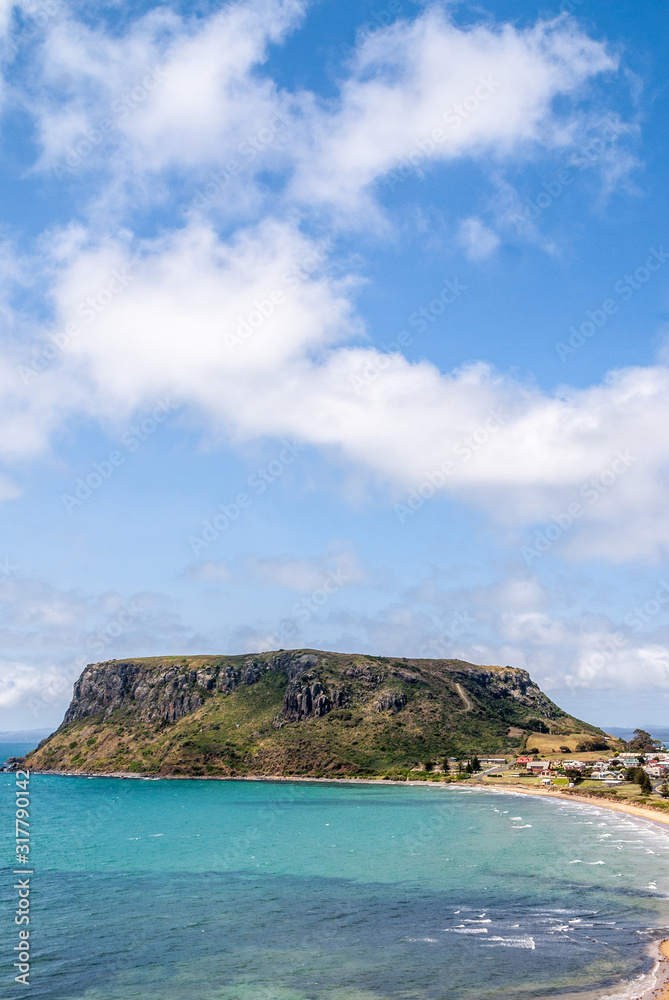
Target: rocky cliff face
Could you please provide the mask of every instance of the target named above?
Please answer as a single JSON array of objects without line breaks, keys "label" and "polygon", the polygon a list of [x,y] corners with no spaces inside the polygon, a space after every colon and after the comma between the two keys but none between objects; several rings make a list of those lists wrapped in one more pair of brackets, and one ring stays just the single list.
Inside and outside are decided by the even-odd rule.
[{"label": "rocky cliff face", "polygon": [[333,705],[317,683],[304,692],[296,680],[318,662],[316,656],[305,654],[296,656],[277,654],[268,658],[248,657],[240,666],[219,661],[190,669],[187,662],[121,661],[116,660],[87,665],[74,687],[73,698],[64,718],[63,725],[89,717],[101,715],[106,719],[119,710],[127,710],[137,714],[142,721],[172,723],[200,708],[212,693],[228,694],[241,685],[257,684],[266,672],[276,670],[283,672],[291,685],[291,696],[286,703],[286,718],[306,718],[309,714],[322,715]]},{"label": "rocky cliff face", "polygon": [[465,670],[453,669],[452,677],[466,687],[474,684],[495,699],[508,699],[532,709],[539,715],[553,720],[565,715],[541,690],[532,680],[528,672],[518,668],[495,668],[476,667]]},{"label": "rocky cliff face", "polygon": [[88,665],[75,684],[73,698],[60,729],[32,755],[31,766],[65,770],[142,771],[165,774],[279,774],[378,773],[385,768],[409,767],[429,756],[509,749],[521,731],[583,732],[583,725],[568,717],[535,685],[526,671],[509,668],[478,666],[455,660],[397,659],[306,650],[280,651],[247,656],[175,657],[118,660]]},{"label": "rocky cliff face", "polygon": [[90,717],[108,718],[118,711],[129,711],[148,723],[173,723],[203,706],[207,698],[217,694],[229,694],[242,685],[255,685],[269,672],[282,673],[287,683],[277,724],[323,717],[333,709],[348,707],[353,696],[346,683],[375,692],[373,707],[378,711],[400,712],[408,702],[406,692],[387,688],[387,680],[395,678],[402,684],[414,685],[426,682],[425,669],[428,665],[427,677],[435,665],[448,663],[448,679],[465,687],[474,697],[483,695],[501,700],[509,700],[532,709],[540,716],[551,720],[565,714],[542,693],[526,671],[514,668],[491,668],[463,665],[455,661],[414,661],[414,670],[396,666],[390,670],[381,662],[371,665],[359,663],[343,668],[338,684],[324,679],[318,670],[328,662],[326,654],[282,652],[243,658],[214,658],[209,662],[189,664],[188,659],[110,661],[88,665],[75,684],[73,698],[64,719],[63,726]]}]

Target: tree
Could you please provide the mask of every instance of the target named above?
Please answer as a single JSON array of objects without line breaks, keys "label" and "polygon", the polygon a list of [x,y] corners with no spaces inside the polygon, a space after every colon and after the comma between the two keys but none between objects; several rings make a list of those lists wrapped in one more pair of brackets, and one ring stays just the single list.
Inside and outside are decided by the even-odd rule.
[{"label": "tree", "polygon": [[624,777],[626,781],[631,782],[636,782],[637,778],[637,774],[638,768],[630,766],[625,769]]},{"label": "tree", "polygon": [[560,752],[566,754],[571,753],[571,748],[568,746],[564,745],[559,747]]},{"label": "tree", "polygon": [[647,795],[651,794],[652,790],[652,784],[649,775],[645,772],[643,772],[643,776],[639,782],[640,786],[640,790],[642,794]]},{"label": "tree", "polygon": [[550,734],[550,727],[542,720],[537,718],[529,718],[526,722],[524,728],[528,729],[532,732],[543,734]]},{"label": "tree", "polygon": [[595,752],[609,749],[609,745],[606,740],[600,737],[594,737],[581,741],[576,748],[577,752]]},{"label": "tree", "polygon": [[442,763],[442,769],[444,773],[449,773],[450,769],[450,766],[449,762],[448,757],[444,757]]},{"label": "tree", "polygon": [[465,767],[465,771],[469,774],[473,774],[473,769],[472,762],[468,761]]},{"label": "tree", "polygon": [[474,755],[471,761],[472,772],[476,773],[481,771],[481,765],[478,756]]},{"label": "tree", "polygon": [[658,790],[660,795],[664,798],[669,798],[669,783],[665,780],[660,786]]},{"label": "tree", "polygon": [[433,770],[434,766],[434,761],[430,760],[426,760],[425,762],[424,760],[424,767],[425,771],[430,772]]},{"label": "tree", "polygon": [[632,740],[627,743],[627,747],[631,750],[650,751],[654,750],[659,747],[659,741],[655,741],[648,732],[641,729],[635,729]]}]

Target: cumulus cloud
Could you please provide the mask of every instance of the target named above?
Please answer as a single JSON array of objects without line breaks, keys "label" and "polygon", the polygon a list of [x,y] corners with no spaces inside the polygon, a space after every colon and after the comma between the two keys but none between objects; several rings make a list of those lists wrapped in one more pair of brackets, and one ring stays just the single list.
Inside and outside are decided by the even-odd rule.
[{"label": "cumulus cloud", "polygon": [[432,7],[413,20],[402,20],[367,37],[353,59],[350,76],[343,80],[339,105],[314,118],[313,139],[296,176],[295,191],[300,199],[330,203],[343,210],[359,208],[361,196],[376,180],[394,169],[400,177],[421,171],[426,165],[468,156],[505,158],[530,154],[538,146],[567,149],[574,138],[578,117],[558,114],[553,104],[557,97],[577,98],[585,80],[616,68],[616,62],[603,45],[581,32],[572,20],[563,17],[522,30],[507,24],[500,29],[484,24],[465,29],[457,28],[440,8]]},{"label": "cumulus cloud", "polygon": [[41,713],[55,705],[60,707],[71,688],[71,681],[64,672],[54,667],[48,667],[41,670],[29,664],[4,661],[0,663],[0,711],[10,709],[14,710],[20,708],[33,713],[35,718],[40,718]]},{"label": "cumulus cloud", "polygon": [[3,725],[12,723],[20,716],[22,725],[35,724],[35,720],[45,719],[52,724],[59,722],[71,696],[72,684],[87,663],[130,655],[150,655],[158,648],[178,652],[198,652],[208,645],[207,639],[182,621],[173,601],[163,595],[147,592],[137,593],[125,598],[114,590],[95,594],[76,589],[62,589],[42,579],[22,576],[13,566],[6,565],[0,580],[0,638],[4,657],[0,664],[0,713],[4,713]]},{"label": "cumulus cloud", "polygon": [[273,141],[257,135],[262,128],[281,132],[282,102],[271,80],[254,72],[265,59],[268,45],[277,42],[300,20],[304,7],[302,0],[249,0],[245,3],[231,4],[205,18],[183,18],[162,6],[132,21],[126,33],[118,35],[101,26],[91,27],[72,17],[58,17],[47,28],[38,65],[39,75],[32,88],[32,109],[37,121],[42,153],[40,167],[50,169],[56,166],[58,176],[68,176],[80,170],[110,168],[117,179],[175,168],[180,170],[225,165],[233,154],[252,159]]},{"label": "cumulus cloud", "polygon": [[[497,583],[468,587],[446,586],[431,577],[373,613],[334,610],[330,617],[332,627],[341,627],[337,648],[360,648],[364,651],[415,656],[463,659],[475,663],[508,664],[528,670],[533,679],[548,692],[626,691],[655,690],[669,692],[669,630],[664,609],[669,606],[669,585],[660,581],[649,587],[650,599],[613,617],[602,612],[555,610],[552,595],[534,574],[510,572]],[[568,582],[573,605],[587,606],[585,595],[592,595],[593,580],[574,580],[573,575]],[[664,603],[655,600],[658,592]]]},{"label": "cumulus cloud", "polygon": [[[523,29],[486,23],[462,29],[451,22],[447,12],[434,5],[413,19],[400,19],[361,38],[351,60],[342,68],[338,95],[325,102],[306,89],[291,92],[276,85],[266,70],[269,47],[300,26],[306,0],[245,0],[202,18],[181,17],[163,6],[133,20],[124,31],[112,33],[101,24],[92,27],[69,15],[52,19],[35,54],[23,101],[35,120],[41,152],[37,168],[74,181],[92,171],[105,178],[101,192],[90,200],[98,212],[129,195],[168,202],[172,174],[203,180],[198,202],[212,212],[261,211],[262,196],[253,179],[269,169],[275,171],[274,197],[302,206],[328,206],[352,222],[363,205],[367,220],[375,211],[371,190],[376,181],[394,172],[396,181],[431,165],[468,157],[504,162],[535,157],[539,149],[578,150],[590,125],[601,118],[599,109],[580,106],[585,86],[598,76],[616,69],[617,61],[604,46],[578,29],[574,20],[564,17]],[[623,177],[633,163],[614,143],[607,151],[607,184]],[[558,110],[557,98],[570,105]]]},{"label": "cumulus cloud", "polygon": [[[667,422],[669,372],[663,364],[612,371],[602,383],[583,389],[562,388],[550,393],[477,362],[445,374],[428,362],[411,363],[402,356],[350,344],[365,333],[354,309],[355,277],[333,276],[325,246],[304,236],[295,225],[270,219],[225,241],[199,222],[151,243],[72,240],[52,287],[57,332],[77,327],[48,370],[28,376],[17,407],[18,377],[0,418],[9,429],[19,421],[28,447],[69,412],[84,411],[105,421],[120,420],[164,395],[198,412],[204,427],[237,440],[288,436],[334,453],[391,488],[402,524],[435,495],[463,497],[507,525],[538,526],[549,542],[578,558],[595,555],[624,560],[664,549],[669,543],[669,518],[663,501],[669,442],[655,430]],[[610,546],[610,529],[624,521],[627,530]],[[530,535],[531,546],[539,552],[547,544]]]}]

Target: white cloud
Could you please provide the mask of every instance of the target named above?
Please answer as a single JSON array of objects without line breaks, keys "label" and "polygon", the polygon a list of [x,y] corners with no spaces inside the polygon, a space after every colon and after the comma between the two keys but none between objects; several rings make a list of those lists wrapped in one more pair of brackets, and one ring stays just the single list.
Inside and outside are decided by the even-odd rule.
[{"label": "white cloud", "polygon": [[270,79],[255,71],[265,60],[268,45],[278,42],[300,21],[305,5],[303,0],[251,0],[228,5],[206,18],[182,18],[162,6],[133,21],[124,34],[111,33],[103,27],[90,27],[72,17],[58,17],[48,26],[32,86],[31,107],[36,117],[42,152],[40,168],[56,168],[58,177],[74,176],[79,171],[110,169],[112,191],[130,182],[136,190],[145,174],[171,170],[201,170],[209,165],[222,169],[233,159],[239,168],[252,164],[259,169],[287,137],[287,106]]},{"label": "white cloud", "polygon": [[458,240],[470,260],[477,261],[482,260],[491,255],[500,244],[500,238],[477,217],[470,217],[461,223],[458,233]]},{"label": "white cloud", "polygon": [[64,697],[71,690],[71,680],[61,671],[54,667],[39,670],[33,666],[21,663],[3,662],[0,665],[0,710],[14,709],[20,706],[24,709],[27,707],[36,713],[51,703],[62,703]]},{"label": "white cloud", "polygon": [[[29,447],[70,412],[84,411],[105,421],[125,421],[131,412],[165,395],[199,413],[207,428],[238,440],[286,435],[340,454],[345,460],[390,485],[406,521],[433,494],[461,497],[489,512],[498,522],[519,526],[550,522],[550,542],[577,558],[594,555],[625,561],[669,546],[664,478],[669,457],[669,441],[656,430],[668,421],[669,370],[661,365],[615,370],[599,385],[550,393],[477,363],[445,374],[428,362],[410,363],[400,355],[340,344],[362,331],[350,298],[354,282],[328,277],[324,253],[293,226],[271,220],[222,242],[209,228],[194,223],[175,234],[134,249],[119,242],[72,242],[53,289],[58,331],[77,319],[79,329],[46,372],[29,380],[17,407],[18,377],[0,419],[9,429],[21,421],[19,438]],[[611,546],[609,533],[623,522],[626,527]],[[113,273],[127,276],[126,284],[111,281]],[[96,310],[83,306],[92,293]]]},{"label": "white cloud", "polygon": [[[309,91],[290,93],[277,87],[263,69],[270,44],[279,42],[300,24],[306,5],[304,0],[245,0],[203,18],[182,18],[162,7],[137,18],[122,35],[86,25],[70,16],[53,20],[37,53],[28,87],[42,149],[39,167],[69,177],[93,168],[107,178],[94,206],[99,213],[130,188],[135,195],[164,201],[170,196],[166,172],[175,170],[211,183],[203,173],[213,167],[219,192],[204,199],[210,211],[259,211],[261,194],[251,180],[258,172],[274,167],[288,176],[288,202],[329,205],[360,221],[374,211],[369,192],[376,181],[392,172],[421,174],[423,166],[467,156],[497,161],[533,157],[540,147],[573,151],[599,112],[579,110],[578,103],[588,82],[618,65],[605,46],[580,31],[572,19],[560,18],[525,29],[485,24],[459,29],[434,5],[413,20],[402,20],[366,35],[342,75],[339,98],[325,102]],[[629,169],[629,160],[615,146],[607,151],[607,180]],[[557,97],[571,101],[569,111],[555,109]]]},{"label": "white cloud", "polygon": [[190,578],[206,582],[237,582],[254,585],[273,586],[305,593],[323,588],[324,583],[334,579],[339,587],[351,585],[365,579],[365,574],[350,543],[333,541],[322,555],[311,557],[297,557],[288,555],[259,557],[252,555],[239,557],[233,563],[208,561],[193,567],[188,574]]},{"label": "white cloud", "polygon": [[531,154],[537,145],[568,148],[574,139],[578,116],[560,116],[552,105],[557,96],[577,98],[586,80],[616,68],[616,62],[603,45],[582,33],[571,19],[562,18],[521,31],[507,23],[500,29],[481,24],[467,29],[457,28],[437,7],[431,7],[414,21],[400,21],[367,37],[357,52],[350,77],[343,81],[339,106],[314,118],[313,139],[295,180],[294,191],[300,199],[329,203],[347,210],[359,209],[361,195],[376,179],[400,167],[398,177],[419,173],[426,164],[468,156],[504,159],[513,153],[516,158]]},{"label": "white cloud", "polygon": [[[355,648],[398,655],[455,658],[482,664],[508,664],[528,670],[534,681],[547,691],[572,692],[573,700],[589,691],[621,691],[638,694],[669,690],[669,628],[664,605],[640,602],[655,615],[646,615],[645,632],[640,632],[637,619],[631,614],[610,615],[582,610],[592,603],[594,580],[568,577],[571,605],[579,611],[555,610],[556,585],[548,592],[533,574],[507,575],[496,584],[463,588],[442,587],[431,577],[406,593],[402,602],[392,602],[371,615],[352,611],[332,614],[332,624],[345,624],[348,647],[339,641],[335,648]],[[650,594],[657,592],[657,583],[649,587]],[[662,586],[661,593],[666,598],[667,585]]]},{"label": "white cloud", "polygon": [[[467,499],[506,524],[521,526],[566,516],[570,504],[580,503],[584,511],[557,544],[575,554],[630,559],[669,544],[669,517],[664,508],[663,478],[669,447],[655,429],[666,422],[669,374],[663,365],[613,372],[600,386],[548,393],[477,364],[444,374],[431,364],[349,344],[364,331],[351,302],[356,278],[334,280],[329,248],[304,235],[297,222],[268,218],[223,240],[205,220],[142,243],[125,229],[114,239],[74,225],[44,238],[45,253],[34,269],[52,279],[53,326],[20,355],[0,359],[0,440],[7,459],[34,454],[74,415],[118,422],[162,395],[178,400],[198,414],[208,432],[237,440],[288,434],[336,454],[388,485],[406,509],[410,501],[420,506],[431,492]],[[553,100],[559,95],[577,98],[587,80],[616,66],[606,49],[564,18],[521,31],[511,26],[456,28],[434,7],[417,18],[375,32],[362,42],[338,101],[319,107],[309,95],[299,96],[301,123],[291,142],[297,165],[295,197],[351,206],[371,183],[417,149],[415,141],[441,127],[445,138],[429,140],[431,158],[523,156],[539,144],[569,148],[581,127],[581,114],[555,113]],[[46,162],[60,156],[82,122],[90,122],[140,72],[157,65],[166,78],[117,123],[131,171],[201,165],[277,105],[277,90],[256,71],[270,41],[280,40],[302,14],[301,2],[257,0],[228,7],[206,19],[185,21],[162,8],[139,18],[124,36],[109,35],[68,18],[50,26],[44,46],[44,78],[53,84],[69,73],[70,99],[39,104]],[[497,238],[474,216],[460,230],[470,256],[490,253]],[[582,493],[623,461],[623,471],[590,501]],[[608,532],[623,519],[628,528],[612,548]]]},{"label": "white cloud", "polygon": [[148,592],[134,594],[125,599],[115,591],[95,594],[73,589],[65,590],[38,578],[24,577],[12,567],[9,576],[0,577],[0,642],[4,651],[0,667],[0,709],[2,725],[7,728],[20,716],[22,725],[53,724],[59,721],[70,700],[72,684],[87,663],[130,655],[153,655],[157,649],[163,652],[199,652],[209,644],[207,639],[182,621],[173,601],[162,595]]}]

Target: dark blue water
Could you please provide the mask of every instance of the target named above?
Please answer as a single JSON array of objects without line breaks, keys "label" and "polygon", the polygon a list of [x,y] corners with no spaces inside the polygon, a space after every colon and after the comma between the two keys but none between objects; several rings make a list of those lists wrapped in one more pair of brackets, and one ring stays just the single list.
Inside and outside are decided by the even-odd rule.
[{"label": "dark blue water", "polygon": [[[550,996],[600,997],[622,991],[622,982],[649,969],[644,947],[667,923],[669,837],[662,829],[601,808],[459,789],[260,782],[122,781],[35,775],[31,780],[35,876],[31,936],[35,949],[31,988],[25,990],[6,977],[6,995],[54,1000],[330,1000],[505,1000]],[[2,940],[12,944],[12,874],[3,875]],[[12,803],[14,775],[4,775],[3,797]],[[7,858],[13,831],[6,830]]]}]

